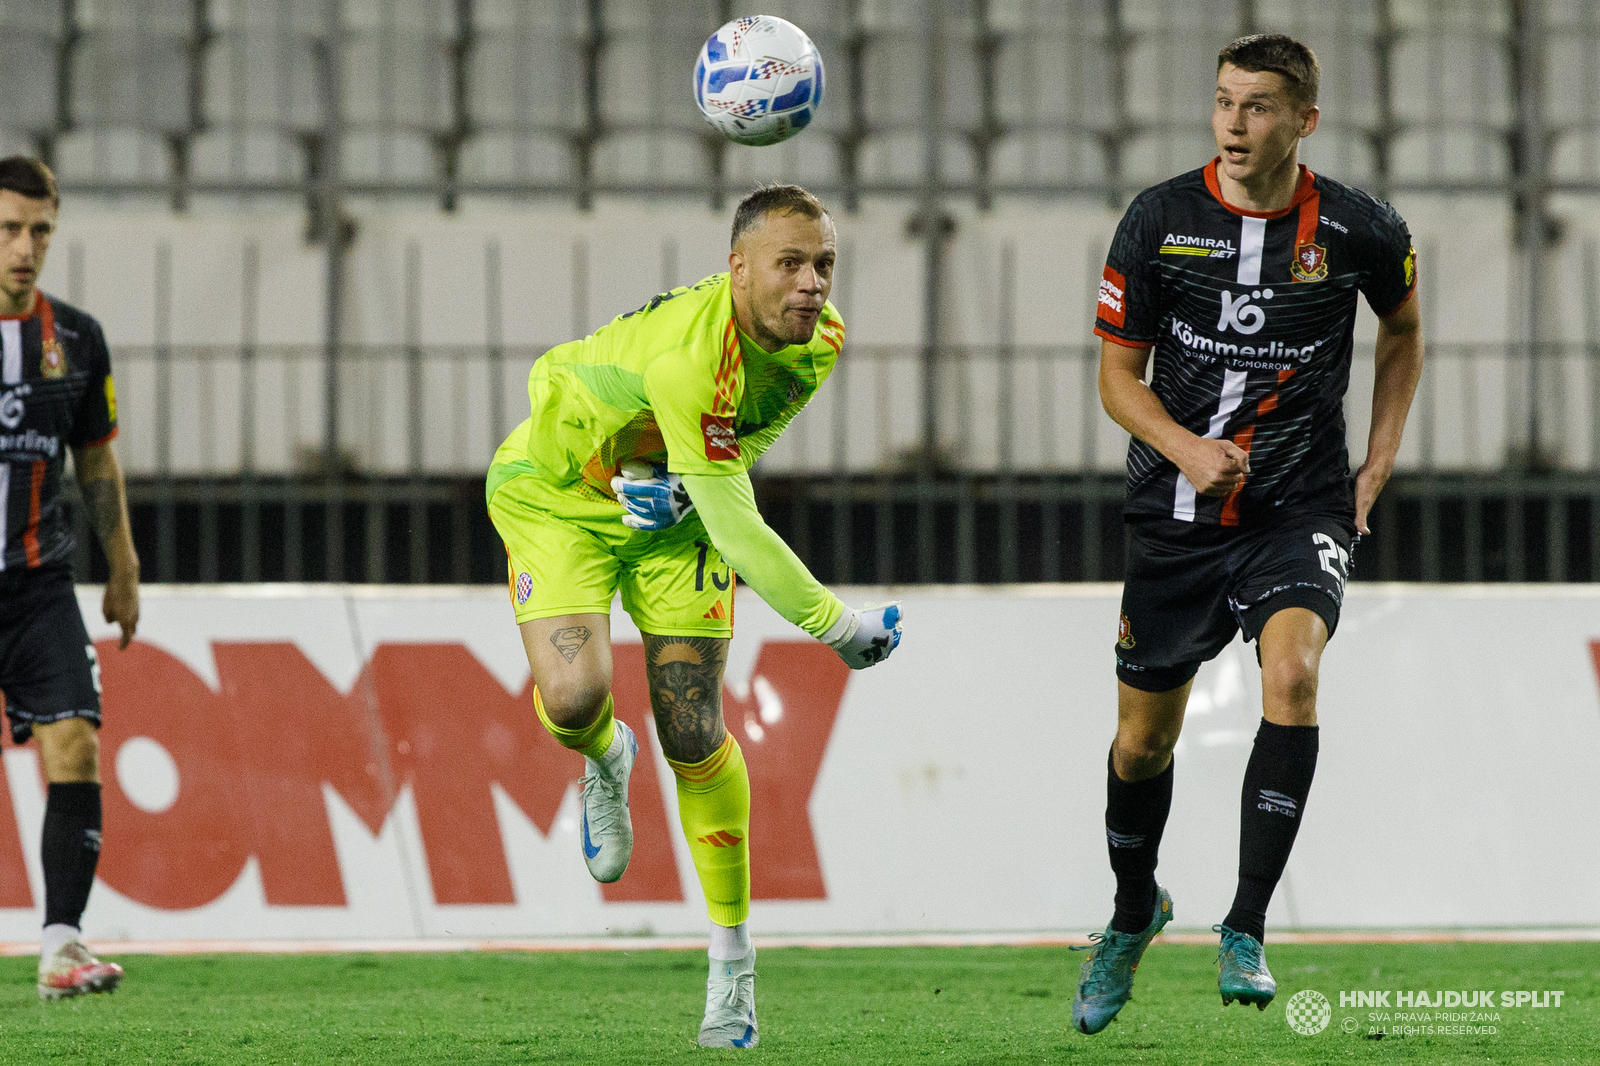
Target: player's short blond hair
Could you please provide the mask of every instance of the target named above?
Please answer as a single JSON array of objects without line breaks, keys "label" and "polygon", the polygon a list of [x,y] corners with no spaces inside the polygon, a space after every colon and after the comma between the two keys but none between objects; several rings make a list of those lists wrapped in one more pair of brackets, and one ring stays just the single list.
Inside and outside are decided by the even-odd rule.
[{"label": "player's short blond hair", "polygon": [[1316,105],[1320,87],[1320,67],[1312,50],[1301,42],[1284,34],[1262,33],[1239,37],[1221,50],[1218,56],[1218,71],[1229,64],[1251,73],[1270,72],[1280,75],[1288,84],[1290,96],[1299,107],[1308,108]]},{"label": "player's short blond hair", "polygon": [[799,213],[810,219],[831,218],[831,214],[823,203],[813,194],[798,185],[776,183],[759,186],[742,200],[735,211],[731,235],[731,245],[736,247],[740,237],[753,228],[770,212]]}]

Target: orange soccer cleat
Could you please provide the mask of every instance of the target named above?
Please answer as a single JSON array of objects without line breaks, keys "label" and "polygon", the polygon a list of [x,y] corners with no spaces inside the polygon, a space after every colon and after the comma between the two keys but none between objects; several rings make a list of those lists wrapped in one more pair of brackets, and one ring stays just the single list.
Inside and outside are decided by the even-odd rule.
[{"label": "orange soccer cleat", "polygon": [[123,969],[115,963],[103,962],[90,953],[80,940],[68,940],[47,961],[41,963],[38,980],[38,990],[41,1000],[52,1000],[68,998],[84,994],[110,992],[117,987],[124,975]]}]

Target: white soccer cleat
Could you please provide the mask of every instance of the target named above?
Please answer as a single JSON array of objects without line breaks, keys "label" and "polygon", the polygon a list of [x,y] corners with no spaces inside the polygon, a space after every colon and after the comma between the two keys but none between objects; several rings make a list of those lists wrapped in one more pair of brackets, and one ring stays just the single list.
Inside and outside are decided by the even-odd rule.
[{"label": "white soccer cleat", "polygon": [[38,977],[38,992],[41,1000],[55,1000],[74,997],[79,995],[114,991],[124,975],[123,969],[115,963],[103,962],[91,954],[81,941],[74,939],[66,942],[52,954],[48,960],[41,962]]},{"label": "white soccer cleat", "polygon": [[628,782],[637,753],[637,741],[631,729],[618,719],[615,724],[621,750],[603,760],[586,759],[586,769],[582,779],[582,846],[588,870],[596,881],[608,883],[617,881],[626,870],[633,846],[633,832],[627,796]]},{"label": "white soccer cleat", "polygon": [[712,960],[707,986],[706,1012],[698,1036],[699,1046],[707,1048],[753,1048],[759,1040],[754,998],[755,951],[753,947],[743,959],[732,961]]}]

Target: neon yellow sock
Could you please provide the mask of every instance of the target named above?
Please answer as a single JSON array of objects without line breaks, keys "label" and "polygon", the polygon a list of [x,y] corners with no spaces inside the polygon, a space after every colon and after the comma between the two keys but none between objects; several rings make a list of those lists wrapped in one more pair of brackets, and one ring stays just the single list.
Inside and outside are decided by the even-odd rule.
[{"label": "neon yellow sock", "polygon": [[534,706],[539,718],[547,730],[562,746],[579,752],[590,758],[598,760],[609,750],[613,739],[614,729],[613,698],[608,695],[599,715],[591,725],[574,730],[565,729],[553,723],[546,713],[539,690],[534,688]]},{"label": "neon yellow sock", "polygon": [[747,768],[740,748],[730,732],[718,750],[702,762],[690,764],[667,760],[677,780],[680,819],[705,897],[711,922],[729,928],[746,921],[749,915],[751,887],[748,842],[750,814],[750,790]]}]

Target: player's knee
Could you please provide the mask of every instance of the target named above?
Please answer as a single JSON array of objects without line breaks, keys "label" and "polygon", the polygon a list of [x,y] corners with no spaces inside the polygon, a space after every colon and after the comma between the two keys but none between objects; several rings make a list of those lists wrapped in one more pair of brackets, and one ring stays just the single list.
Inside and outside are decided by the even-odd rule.
[{"label": "player's knee", "polygon": [[600,713],[609,694],[609,684],[600,678],[581,677],[562,679],[550,684],[541,681],[539,685],[540,696],[547,716],[557,726],[564,729],[577,729],[589,725]]},{"label": "player's knee", "polygon": [[1130,781],[1147,779],[1164,771],[1171,758],[1177,739],[1177,732],[1146,730],[1120,730],[1116,739],[1115,765],[1118,776]]},{"label": "player's knee", "polygon": [[41,762],[48,780],[54,782],[93,781],[98,779],[99,755],[99,736],[91,722],[85,719],[75,718],[45,726],[35,727],[41,750]]},{"label": "player's knee", "polygon": [[1314,708],[1318,686],[1317,664],[1297,654],[1273,658],[1263,663],[1263,695],[1268,702],[1286,710],[1300,710]]}]

